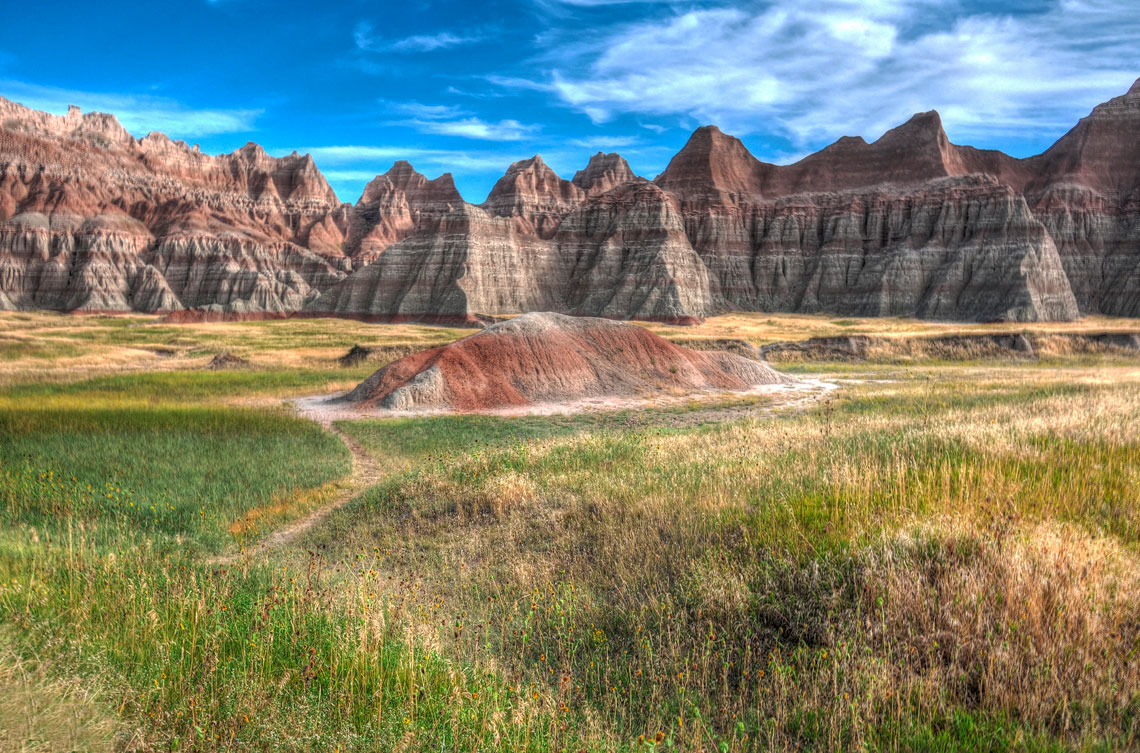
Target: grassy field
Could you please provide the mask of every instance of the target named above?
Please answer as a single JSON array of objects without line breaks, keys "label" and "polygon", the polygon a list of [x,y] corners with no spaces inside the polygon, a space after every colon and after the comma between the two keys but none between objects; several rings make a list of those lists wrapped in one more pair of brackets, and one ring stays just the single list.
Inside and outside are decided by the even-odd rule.
[{"label": "grassy field", "polygon": [[[343,389],[376,368],[376,363],[346,373],[336,361],[354,345],[396,352],[440,345],[470,334],[473,330],[405,324],[380,326],[348,320],[300,319],[198,324],[166,324],[157,316],[137,315],[79,316],[50,312],[0,312],[0,387],[36,381],[55,383],[106,374],[201,369],[218,353],[228,352],[250,361],[254,370],[304,372],[311,384]],[[851,319],[820,315],[738,313],[711,318],[698,327],[682,327],[641,323],[663,337],[685,341],[740,339],[756,345],[826,336],[874,335],[892,338],[954,334],[1032,331],[1062,333],[1116,330],[1140,332],[1137,320],[1090,317],[1074,322],[1023,324],[967,324],[934,322],[901,318]]]},{"label": "grassy field", "polygon": [[[471,416],[340,422],[337,427],[385,470],[379,482],[293,543],[252,556],[242,548],[329,501],[350,471],[350,455],[340,438],[281,407],[287,396],[331,391],[355,383],[379,364],[340,368],[335,359],[354,343],[381,347],[428,346],[463,332],[312,320],[168,327],[144,318],[0,316],[6,363],[0,421],[0,750],[263,750],[1114,751],[1140,748],[1140,361],[1118,356],[943,364],[810,364],[794,369],[832,372],[841,387],[805,409],[784,409],[754,397],[633,412],[514,418]],[[711,321],[708,337],[797,339],[849,326],[819,317],[787,317],[777,323]],[[221,348],[250,359],[248,368],[211,373],[199,367]],[[923,323],[854,324],[873,334],[936,329]],[[148,339],[179,354],[120,362]]]}]

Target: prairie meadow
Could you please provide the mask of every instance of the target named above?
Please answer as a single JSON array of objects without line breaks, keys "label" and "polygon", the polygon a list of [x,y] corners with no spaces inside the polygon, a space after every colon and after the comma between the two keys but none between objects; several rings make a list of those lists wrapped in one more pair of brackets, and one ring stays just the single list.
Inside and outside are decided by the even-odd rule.
[{"label": "prairie meadow", "polygon": [[[903,348],[866,363],[799,362],[780,366],[836,386],[801,405],[739,395],[630,411],[518,417],[475,415],[344,420],[325,427],[295,413],[290,398],[346,389],[401,352],[451,341],[465,331],[313,320],[172,326],[148,318],[2,314],[0,323],[0,750],[577,751],[1114,751],[1140,748],[1140,358],[1114,353],[1052,351],[1030,358],[936,360]],[[660,333],[679,339],[735,337],[756,345],[853,329],[888,338],[931,333],[925,323],[748,315]],[[242,356],[247,365],[214,372],[203,367],[222,350]],[[358,343],[374,353],[349,366],[338,358]]]}]

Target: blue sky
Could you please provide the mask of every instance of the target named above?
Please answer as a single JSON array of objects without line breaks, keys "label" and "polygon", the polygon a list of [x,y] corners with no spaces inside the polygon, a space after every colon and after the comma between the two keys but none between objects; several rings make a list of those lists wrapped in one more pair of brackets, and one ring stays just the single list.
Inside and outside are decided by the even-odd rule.
[{"label": "blue sky", "polygon": [[192,2],[6,2],[0,54],[0,96],[61,114],[68,104],[115,113],[135,136],[157,129],[218,154],[255,140],[273,154],[310,151],[342,199],[355,202],[367,180],[403,157],[431,177],[451,170],[466,200],[479,203],[511,162],[539,153],[566,178],[598,151],[620,151],[639,174],[654,177],[697,126],[711,122],[740,137],[759,159],[788,163],[847,134],[873,139],[919,110],[939,109],[951,140],[1025,156],[1040,152],[1101,101],[1123,93],[1140,74],[1140,5],[1134,0],[1017,0],[1006,4],[923,0],[719,2],[715,0],[442,0],[300,3],[259,0],[196,0]]}]

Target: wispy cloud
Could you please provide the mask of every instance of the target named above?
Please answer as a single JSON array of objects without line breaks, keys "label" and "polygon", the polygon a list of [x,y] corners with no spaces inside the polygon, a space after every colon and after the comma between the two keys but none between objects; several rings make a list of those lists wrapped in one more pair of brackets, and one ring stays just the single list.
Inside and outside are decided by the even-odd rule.
[{"label": "wispy cloud", "polygon": [[584,138],[571,140],[571,145],[582,147],[588,149],[616,149],[631,146],[637,143],[637,139],[630,137],[595,136],[595,137]]},{"label": "wispy cloud", "polygon": [[544,0],[547,2],[553,2],[576,7],[595,7],[626,4],[643,3],[665,3],[672,0]]},{"label": "wispy cloud", "polygon": [[190,138],[220,134],[249,132],[255,130],[255,119],[264,112],[259,109],[196,109],[170,99],[148,95],[86,92],[0,79],[0,94],[30,107],[58,114],[64,114],[70,104],[78,105],[83,111],[101,111],[113,114],[127,130],[137,137],[152,131],[160,131],[177,138]]},{"label": "wispy cloud", "polygon": [[[774,0],[763,5],[725,4],[637,20],[602,37],[563,47],[545,60],[545,73],[527,79],[496,77],[487,79],[502,87],[552,92],[556,100],[603,124],[626,112],[716,123],[740,133],[763,132],[783,136],[794,147],[852,134],[874,137],[918,111],[939,108],[952,136],[959,139],[1050,131],[1071,123],[1096,103],[1125,91],[1140,71],[1140,16],[1132,0],[1051,0],[1032,13],[963,13],[961,5],[930,0],[827,0],[809,5],[794,0]],[[599,5],[605,0],[561,0],[563,4]]]},{"label": "wispy cloud", "polygon": [[426,104],[414,101],[404,102],[393,102],[381,100],[381,105],[398,114],[418,119],[431,120],[454,118],[466,116],[471,114],[460,107],[452,105]]},{"label": "wispy cloud", "polygon": [[535,134],[541,129],[536,125],[525,124],[515,119],[487,121],[456,105],[428,104],[415,101],[403,102],[393,102],[381,100],[380,104],[395,114],[406,116],[403,120],[389,121],[389,125],[412,127],[422,133],[492,141],[520,141]]},{"label": "wispy cloud", "polygon": [[456,34],[449,31],[442,31],[432,34],[414,35],[398,39],[390,39],[378,38],[374,33],[374,26],[368,22],[359,22],[354,29],[353,38],[357,48],[362,51],[373,52],[385,51],[410,53],[427,52],[477,43],[486,38],[483,33]]},{"label": "wispy cloud", "polygon": [[576,11],[625,5],[657,5],[675,2],[675,0],[533,0],[538,8],[552,14],[565,16]]},{"label": "wispy cloud", "polygon": [[537,125],[524,124],[516,120],[508,119],[495,122],[488,122],[476,117],[468,117],[456,120],[413,120],[408,123],[424,133],[494,141],[516,141],[525,139],[536,133],[539,129]]},{"label": "wispy cloud", "polygon": [[[351,167],[356,177],[373,177],[378,173],[363,170],[360,166],[365,164],[387,166],[398,160],[407,160],[430,171],[437,169],[441,172],[468,170],[474,171],[503,170],[513,162],[521,158],[520,153],[495,151],[485,152],[466,150],[356,145],[332,145],[307,148],[299,151],[311,154],[318,164],[335,166],[326,175],[337,173],[339,177],[346,177],[346,172],[337,172],[336,168]],[[282,150],[277,156],[283,156],[289,152]]]},{"label": "wispy cloud", "polygon": [[[364,184],[387,171],[396,160],[408,160],[420,171],[431,177],[452,172],[461,186],[473,176],[485,176],[477,184],[486,182],[487,186],[512,163],[527,156],[522,151],[494,150],[486,151],[357,145],[329,145],[305,148],[300,151],[310,154],[343,200],[355,201]],[[482,200],[474,194],[487,190],[481,186],[473,189],[468,183],[468,199]],[[283,156],[290,152],[280,149],[275,156]]]}]

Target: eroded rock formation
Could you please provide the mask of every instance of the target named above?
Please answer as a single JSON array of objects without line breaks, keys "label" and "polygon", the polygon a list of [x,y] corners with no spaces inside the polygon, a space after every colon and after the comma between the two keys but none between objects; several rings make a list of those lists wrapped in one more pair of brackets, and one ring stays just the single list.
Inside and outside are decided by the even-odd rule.
[{"label": "eroded rock formation", "polygon": [[744,390],[761,385],[791,381],[761,362],[727,352],[690,350],[671,343],[637,325],[596,318],[536,312],[489,326],[480,332],[447,345],[411,354],[380,369],[346,396],[345,400],[362,406],[405,411],[475,411],[526,407],[550,403],[571,404],[582,400],[643,399],[662,394],[680,395],[705,390]]},{"label": "eroded rock formation", "polygon": [[349,216],[309,156],[270,157],[252,142],[231,154],[214,157],[157,133],[136,141],[109,115],[72,110],[59,118],[0,99],[0,289],[8,307],[103,311],[171,311],[186,308],[204,308],[235,313],[295,311],[352,269],[340,248]]},{"label": "eroded rock formation", "polygon": [[635,175],[620,155],[599,153],[568,182],[536,157],[513,164],[480,206],[464,202],[449,174],[430,180],[402,161],[370,183],[355,205],[341,204],[309,156],[272,157],[252,142],[231,154],[212,156],[156,133],[136,140],[110,115],[72,111],[56,117],[0,99],[0,309],[180,311],[214,318],[296,314],[458,323],[535,310],[685,323],[728,309],[985,320],[1071,319],[1084,312],[1140,317],[1140,81],[1128,93],[1099,106],[1045,153],[1025,160],[951,143],[936,112],[920,113],[872,143],[848,136],[791,166],[770,165],[754,158],[739,140],[711,126],[700,128],[653,183]]}]

